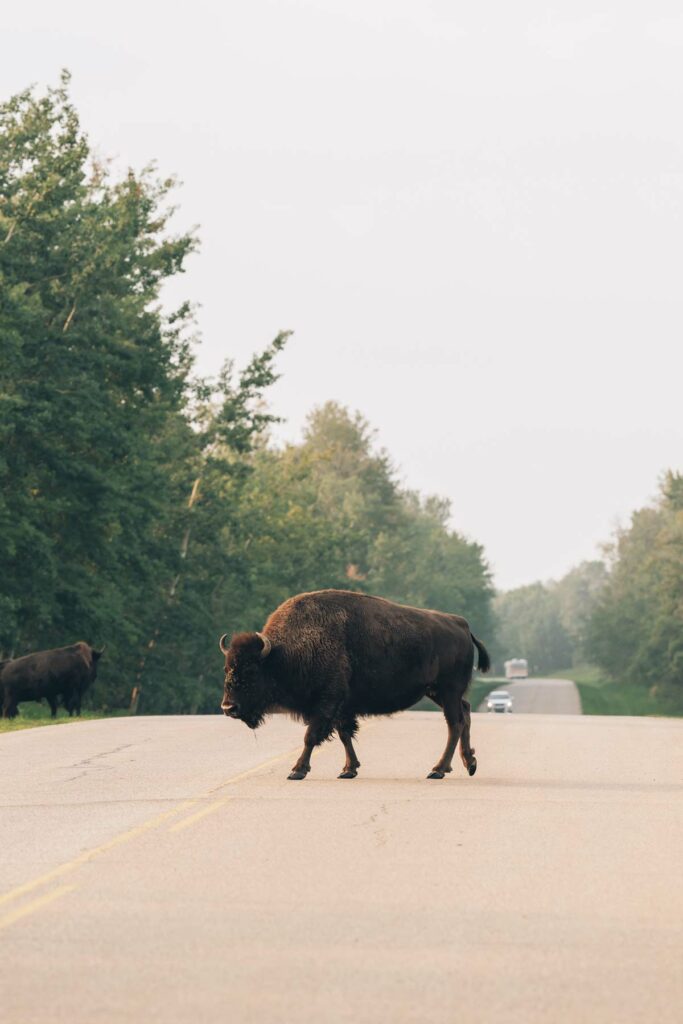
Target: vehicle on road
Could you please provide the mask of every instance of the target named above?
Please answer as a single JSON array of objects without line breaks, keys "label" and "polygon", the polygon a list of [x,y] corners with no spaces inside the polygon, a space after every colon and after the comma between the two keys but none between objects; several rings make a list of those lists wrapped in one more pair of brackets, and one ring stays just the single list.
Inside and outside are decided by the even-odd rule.
[{"label": "vehicle on road", "polygon": [[509,692],[505,690],[498,690],[490,692],[487,698],[487,711],[498,713],[511,713],[513,710],[513,700]]},{"label": "vehicle on road", "polygon": [[528,663],[526,659],[516,658],[508,660],[504,663],[506,679],[520,679],[528,677]]}]

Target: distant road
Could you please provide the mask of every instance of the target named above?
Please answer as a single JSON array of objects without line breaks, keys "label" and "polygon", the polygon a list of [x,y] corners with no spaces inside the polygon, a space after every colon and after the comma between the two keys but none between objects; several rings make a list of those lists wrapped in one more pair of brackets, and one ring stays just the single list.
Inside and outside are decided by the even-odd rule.
[{"label": "distant road", "polygon": [[[579,692],[574,682],[569,680],[549,678],[530,678],[513,682],[502,682],[494,688],[508,690],[514,699],[513,713],[570,714],[582,714]],[[486,711],[486,701],[484,700],[477,710]]]},{"label": "distant road", "polygon": [[256,734],[219,716],[117,719],[69,724],[0,735],[0,1015],[4,1024],[277,1024],[304,1018],[319,1024],[451,1024],[458,1021],[504,1024],[678,1023],[683,999],[683,888],[680,883],[680,852],[683,847],[683,721],[564,715],[476,715],[471,729],[480,769],[471,780],[460,766],[442,782],[424,779],[446,742],[442,715],[411,712],[366,724],[359,735],[360,776],[347,782],[335,778],[343,763],[341,743],[328,743],[314,757],[312,775],[301,783],[284,778],[301,745],[302,726],[277,717]]}]

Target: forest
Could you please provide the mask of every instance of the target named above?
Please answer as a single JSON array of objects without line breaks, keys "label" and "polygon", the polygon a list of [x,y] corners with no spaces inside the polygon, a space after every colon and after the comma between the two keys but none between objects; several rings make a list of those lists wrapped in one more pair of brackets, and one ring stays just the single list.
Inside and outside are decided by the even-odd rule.
[{"label": "forest", "polygon": [[277,378],[277,359],[290,336],[280,332],[239,372],[229,359],[215,381],[195,374],[196,329],[190,305],[164,311],[159,298],[163,283],[179,274],[199,243],[195,233],[174,233],[171,224],[174,181],[149,168],[113,180],[106,165],[96,159],[70,98],[67,74],[56,89],[21,92],[0,109],[0,658],[81,640],[106,647],[92,701],[104,708],[128,707],[135,688],[141,712],[216,712],[222,690],[222,664],[216,641],[222,632],[261,627],[268,613],[292,593],[328,587],[367,591],[411,604],[451,609],[468,616],[483,636],[491,631],[492,583],[482,547],[453,531],[448,501],[406,490],[363,416],[320,397],[299,444],[275,445],[267,390]]},{"label": "forest", "polygon": [[160,176],[153,166],[116,177],[95,154],[70,99],[68,73],[55,88],[21,92],[0,106],[0,659],[84,639],[107,650],[91,701],[104,709],[134,707],[148,713],[215,712],[222,682],[218,635],[262,625],[269,612],[292,593],[328,587],[365,591],[414,605],[459,612],[490,645],[499,671],[506,657],[526,657],[537,675],[590,663],[610,678],[647,691],[654,701],[683,711],[683,476],[666,473],[656,503],[638,511],[606,548],[604,559],[581,564],[558,582],[536,583],[497,595],[483,547],[455,530],[449,501],[405,489],[394,464],[363,415],[319,396],[299,443],[277,444],[267,390],[278,378],[278,354],[294,339],[280,331],[239,370],[229,358],[215,380],[196,373],[197,329],[189,302],[169,311],[160,301],[163,285],[180,274],[200,243],[196,233],[173,231],[173,178]]},{"label": "forest", "polygon": [[582,563],[559,581],[539,582],[494,596],[495,654],[499,664],[510,650],[529,660],[531,671],[541,675],[588,664],[596,667],[605,679],[616,681],[624,690],[631,690],[630,706],[653,713],[683,714],[683,475],[670,470],[663,476],[655,502],[633,513],[628,523],[605,545],[604,560]]}]

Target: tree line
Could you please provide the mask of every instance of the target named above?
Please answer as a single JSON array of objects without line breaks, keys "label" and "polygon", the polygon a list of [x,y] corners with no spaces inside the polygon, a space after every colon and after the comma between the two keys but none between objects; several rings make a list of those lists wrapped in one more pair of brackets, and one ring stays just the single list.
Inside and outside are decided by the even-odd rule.
[{"label": "tree line", "polygon": [[667,473],[655,505],[637,511],[599,561],[583,563],[558,582],[534,584],[494,596],[483,548],[452,530],[449,502],[404,489],[388,454],[378,448],[372,428],[360,415],[329,401],[312,410],[300,443],[275,445],[267,399],[288,334],[280,333],[239,372],[229,359],[214,381],[195,373],[196,328],[189,303],[168,312],[159,302],[162,285],[181,273],[198,244],[196,233],[172,231],[174,181],[149,168],[116,177],[95,157],[71,102],[66,73],[56,89],[24,91],[0,106],[0,658],[79,640],[108,645],[94,702],[126,707],[136,686],[145,711],[208,711],[216,708],[221,676],[215,638],[224,631],[258,628],[276,605],[294,592],[331,586],[377,593],[406,603],[459,611],[491,645],[499,669],[508,656],[526,657],[537,675],[591,661],[611,676],[683,703],[683,484],[681,474]]},{"label": "tree line", "polygon": [[534,584],[497,595],[494,601],[495,629],[495,654],[499,667],[507,656],[526,656],[534,673],[543,674],[589,662],[599,667],[608,678],[648,690],[664,709],[678,708],[683,713],[683,474],[669,470],[662,481],[655,503],[633,513],[630,521],[606,547],[605,560],[583,563],[557,582]]},{"label": "tree line", "polygon": [[166,311],[159,300],[163,284],[181,273],[198,243],[196,233],[171,230],[173,179],[159,177],[154,167],[116,177],[93,153],[70,98],[67,73],[55,89],[24,91],[0,106],[0,658],[83,640],[107,647],[92,700],[101,707],[127,707],[135,687],[144,712],[214,712],[223,686],[217,638],[221,632],[260,627],[269,612],[292,593],[330,586],[366,591],[415,605],[438,607],[467,615],[479,635],[490,634],[492,586],[483,549],[451,529],[449,502],[404,489],[388,454],[379,448],[370,425],[358,414],[330,401],[312,410],[301,442],[282,446],[273,443],[267,391],[277,377],[277,358],[289,339],[281,332],[239,372],[229,360],[215,380],[201,379],[194,368],[195,326],[189,303]]}]

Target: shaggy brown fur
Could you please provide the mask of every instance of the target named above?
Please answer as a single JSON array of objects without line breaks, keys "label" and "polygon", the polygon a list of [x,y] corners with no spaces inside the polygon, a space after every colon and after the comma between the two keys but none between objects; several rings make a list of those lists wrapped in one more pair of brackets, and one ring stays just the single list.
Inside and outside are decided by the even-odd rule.
[{"label": "shaggy brown fur", "polygon": [[96,677],[98,663],[101,653],[82,641],[69,646],[28,655],[0,664],[0,691],[2,695],[2,715],[6,718],[16,717],[19,702],[28,701],[39,701],[45,697],[50,705],[52,717],[55,718],[60,696],[70,715],[81,713],[81,704],[83,693]]},{"label": "shaggy brown fur", "polygon": [[442,707],[448,726],[448,746],[428,777],[441,778],[452,769],[452,758],[460,740],[462,761],[471,776],[476,770],[476,759],[470,744],[470,707],[464,696],[472,675],[475,646],[481,671],[489,669],[487,649],[471,634],[467,621],[457,615],[399,605],[384,599],[347,591],[327,590],[298,595],[283,603],[267,620],[262,632],[271,643],[271,651],[263,658],[264,644],[261,633],[235,634],[228,649],[221,640],[225,658],[224,713],[256,729],[268,713],[284,709],[307,722],[304,749],[288,778],[301,779],[309,772],[311,751],[337,731],[346,751],[346,762],[340,778],[355,778],[359,764],[352,742],[358,728],[358,717],[389,714],[409,707],[426,694]]}]

